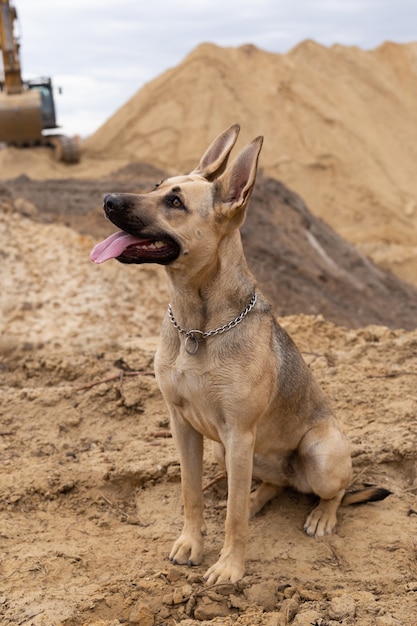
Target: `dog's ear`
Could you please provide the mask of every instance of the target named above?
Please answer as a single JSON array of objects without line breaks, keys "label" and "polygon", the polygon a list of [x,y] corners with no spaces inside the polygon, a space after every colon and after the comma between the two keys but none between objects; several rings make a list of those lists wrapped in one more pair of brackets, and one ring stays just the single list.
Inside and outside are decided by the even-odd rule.
[{"label": "dog's ear", "polygon": [[220,203],[218,209],[219,215],[227,220],[229,228],[238,228],[243,223],[245,216],[245,210],[253,188],[256,178],[258,160],[263,142],[263,137],[259,136],[243,149],[236,159],[216,181],[216,196]]},{"label": "dog's ear", "polygon": [[225,170],[229,155],[237,139],[240,129],[239,124],[234,124],[217,137],[203,155],[197,168],[190,173],[200,175],[211,181],[217,177]]}]

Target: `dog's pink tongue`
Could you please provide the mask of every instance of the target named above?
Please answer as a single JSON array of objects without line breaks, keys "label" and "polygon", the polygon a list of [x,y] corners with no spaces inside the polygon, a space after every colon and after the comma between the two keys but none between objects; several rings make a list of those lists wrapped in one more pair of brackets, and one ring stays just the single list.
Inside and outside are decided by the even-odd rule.
[{"label": "dog's pink tongue", "polygon": [[112,234],[103,241],[95,246],[94,247],[90,254],[90,259],[96,263],[102,263],[110,259],[120,256],[125,249],[132,244],[138,243],[138,239],[131,235],[122,231]]}]

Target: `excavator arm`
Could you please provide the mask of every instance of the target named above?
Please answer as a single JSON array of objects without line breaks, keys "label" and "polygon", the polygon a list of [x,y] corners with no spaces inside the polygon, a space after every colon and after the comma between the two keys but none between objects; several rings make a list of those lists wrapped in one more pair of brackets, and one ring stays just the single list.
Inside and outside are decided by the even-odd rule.
[{"label": "excavator arm", "polygon": [[0,47],[2,54],[4,73],[4,78],[3,87],[6,93],[11,94],[17,94],[22,92],[23,88],[23,83],[21,75],[21,71],[19,53],[19,44],[18,39],[14,33],[14,22],[17,18],[17,13],[15,8],[9,0],[0,0]]},{"label": "excavator arm", "polygon": [[0,86],[0,140],[7,143],[22,144],[34,142],[41,140],[42,136],[41,98],[39,93],[31,92],[27,90],[22,80],[19,52],[19,42],[14,31],[14,23],[17,18],[16,9],[9,0],[0,0],[0,47],[3,63],[4,79]]}]

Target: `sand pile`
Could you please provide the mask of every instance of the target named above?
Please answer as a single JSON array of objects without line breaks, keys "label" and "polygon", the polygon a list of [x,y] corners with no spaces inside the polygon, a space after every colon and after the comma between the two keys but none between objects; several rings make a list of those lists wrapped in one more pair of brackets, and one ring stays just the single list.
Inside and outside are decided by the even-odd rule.
[{"label": "sand pile", "polygon": [[266,174],[280,179],[302,196],[315,214],[321,216],[349,241],[360,244],[378,261],[393,269],[407,280],[417,282],[417,177],[414,172],[417,159],[417,43],[402,45],[387,43],[372,51],[338,46],[327,48],[307,40],[285,55],[268,53],[249,45],[234,49],[204,44],[195,49],[181,64],[158,77],[140,90],[85,142],[86,155],[101,157],[108,156],[145,161],[172,171],[184,171],[195,165],[203,149],[220,130],[237,121],[242,124],[241,143],[261,133],[266,136],[260,164]]}]

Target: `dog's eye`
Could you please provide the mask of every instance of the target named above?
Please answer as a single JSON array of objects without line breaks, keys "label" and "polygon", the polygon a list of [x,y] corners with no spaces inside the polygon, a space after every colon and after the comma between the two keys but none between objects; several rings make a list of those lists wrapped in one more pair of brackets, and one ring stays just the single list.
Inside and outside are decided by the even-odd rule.
[{"label": "dog's eye", "polygon": [[174,196],[169,196],[166,198],[167,206],[171,208],[180,209],[184,209],[184,206],[181,200],[178,196],[172,195]]}]

